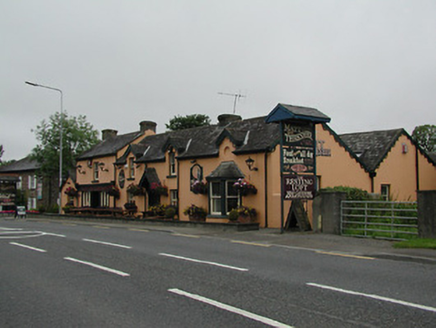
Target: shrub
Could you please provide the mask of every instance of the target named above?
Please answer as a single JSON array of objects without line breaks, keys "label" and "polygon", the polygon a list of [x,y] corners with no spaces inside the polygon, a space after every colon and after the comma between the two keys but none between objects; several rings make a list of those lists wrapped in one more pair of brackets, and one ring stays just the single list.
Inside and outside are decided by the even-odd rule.
[{"label": "shrub", "polygon": [[358,188],[342,186],[337,186],[333,187],[330,187],[321,189],[324,191],[331,192],[339,191],[340,192],[345,192],[346,194],[346,199],[349,200],[368,200],[373,199],[369,194],[367,191]]},{"label": "shrub", "polygon": [[229,213],[228,217],[230,221],[237,221],[237,220],[239,216],[239,211],[236,209],[232,209]]},{"label": "shrub", "polygon": [[169,219],[173,219],[175,216],[177,212],[176,208],[173,206],[168,206],[165,210],[165,217]]}]

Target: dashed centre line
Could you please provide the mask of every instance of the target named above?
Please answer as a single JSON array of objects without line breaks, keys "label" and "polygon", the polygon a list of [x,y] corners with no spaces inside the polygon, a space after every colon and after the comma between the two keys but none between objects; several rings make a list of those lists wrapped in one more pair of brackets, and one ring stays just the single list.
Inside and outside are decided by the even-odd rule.
[{"label": "dashed centre line", "polygon": [[97,264],[90,262],[77,259],[69,257],[64,257],[64,259],[72,262],[76,262],[77,263],[86,265],[100,270],[115,274],[123,277],[127,277],[131,274],[114,269]]},{"label": "dashed centre line", "polygon": [[436,308],[432,307],[404,301],[394,299],[373,294],[369,294],[338,288],[330,286],[313,283],[306,283],[306,285],[334,291],[352,295],[361,296],[374,299],[388,302],[392,303],[406,306],[423,310],[432,312],[436,312]]},{"label": "dashed centre line", "polygon": [[198,295],[186,292],[182,290],[177,289],[168,289],[169,292],[182,296],[190,298],[194,300],[202,302],[208,304],[226,311],[231,312],[262,323],[272,327],[283,328],[291,328],[293,327],[266,317],[265,317],[243,310],[220,302]]},{"label": "dashed centre line", "polygon": [[14,242],[10,242],[11,245],[13,245],[28,249],[39,252],[43,253],[47,252],[46,250],[34,247],[19,243]]},{"label": "dashed centre line", "polygon": [[220,267],[234,270],[239,271],[249,271],[248,269],[222,264],[214,262],[206,261],[195,259],[184,257],[176,255],[169,254],[165,253],[159,253],[159,255],[163,256],[170,257],[182,260],[198,263],[211,265]]},{"label": "dashed centre line", "polygon": [[89,239],[83,239],[81,240],[93,243],[105,245],[117,247],[128,249],[129,249],[133,248],[131,246],[121,245],[123,244],[118,244],[107,242],[95,240]]}]

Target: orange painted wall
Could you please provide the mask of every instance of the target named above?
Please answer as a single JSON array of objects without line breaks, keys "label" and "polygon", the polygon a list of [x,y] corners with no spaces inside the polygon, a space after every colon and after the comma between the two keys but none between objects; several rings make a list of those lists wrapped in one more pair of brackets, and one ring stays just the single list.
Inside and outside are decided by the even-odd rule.
[{"label": "orange painted wall", "polygon": [[425,156],[420,153],[418,153],[419,173],[419,189],[422,190],[436,190],[436,168],[433,164],[429,162]]},{"label": "orange painted wall", "polygon": [[[408,138],[403,135],[397,141],[379,167],[376,171],[377,174],[374,178],[374,193],[381,193],[381,184],[386,184],[390,185],[391,196],[391,200],[398,201],[416,201],[416,191],[415,158],[415,148]],[[406,144],[407,152],[403,153],[403,144]]]},{"label": "orange painted wall", "polygon": [[[256,186],[258,191],[256,195],[244,196],[242,200],[243,205],[255,208],[258,213],[258,220],[261,227],[265,227],[268,219],[268,227],[281,228],[281,192],[280,169],[280,148],[278,144],[273,152],[244,155],[237,155],[233,153],[235,147],[230,140],[226,138],[221,143],[218,157],[177,160],[177,177],[169,177],[169,155],[167,151],[165,162],[143,164],[135,165],[135,177],[130,181],[128,167],[117,167],[113,165],[117,158],[123,155],[128,146],[120,150],[115,156],[94,159],[99,162],[104,162],[107,172],[99,171],[99,183],[108,183],[114,180],[122,195],[111,206],[123,207],[128,200],[126,189],[130,183],[139,184],[146,167],[155,168],[162,184],[167,186],[169,190],[178,190],[180,220],[188,220],[187,216],[183,215],[183,210],[192,204],[203,207],[209,210],[208,195],[195,194],[190,191],[190,170],[193,165],[198,164],[203,168],[203,181],[209,175],[224,161],[234,161],[249,182]],[[321,177],[321,188],[340,186],[358,187],[371,193],[371,179],[369,175],[356,159],[351,156],[341,144],[337,142],[331,132],[320,125],[316,125],[317,140],[324,141],[323,148],[331,150],[331,156],[317,156],[317,175]],[[406,136],[402,136],[396,143],[378,169],[374,182],[374,191],[379,193],[381,184],[391,184],[391,191],[395,200],[416,200],[415,159],[415,148]],[[436,189],[436,168],[423,155],[419,154],[420,182],[420,189],[425,190]],[[77,183],[82,184],[93,184],[93,170],[87,166],[87,161],[81,161],[82,169],[87,173],[83,174],[77,173]],[[134,196],[139,211],[146,211],[148,207],[147,196]],[[120,188],[118,182],[118,174],[122,168],[125,173],[126,179],[124,188]],[[250,171],[244,161],[250,156],[254,161],[258,171]],[[291,201],[284,201],[284,221],[291,205]],[[217,218],[209,217],[208,222],[227,222],[227,218]],[[170,197],[161,196],[161,204],[170,204]],[[402,143],[407,144],[408,150],[407,154],[402,152]],[[310,216],[311,202],[308,202],[307,208]],[[135,143],[140,141],[143,137],[136,139]],[[134,157],[130,153],[129,158]]]},{"label": "orange painted wall", "polygon": [[331,133],[320,124],[316,125],[316,136],[317,140],[324,141],[323,148],[331,150],[331,156],[316,156],[317,166],[317,176],[321,176],[321,188],[340,186],[346,186],[359,188],[370,192],[371,188],[371,181],[368,174],[360,164],[352,157],[348,151],[337,142]]}]

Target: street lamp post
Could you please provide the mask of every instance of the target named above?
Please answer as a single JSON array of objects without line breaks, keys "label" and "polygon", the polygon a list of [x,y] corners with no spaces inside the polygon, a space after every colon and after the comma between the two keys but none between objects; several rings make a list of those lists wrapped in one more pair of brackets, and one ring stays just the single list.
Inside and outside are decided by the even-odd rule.
[{"label": "street lamp post", "polygon": [[27,81],[24,82],[27,84],[36,87],[40,87],[52,90],[57,91],[60,93],[60,145],[59,166],[59,214],[63,213],[62,212],[61,203],[61,198],[62,176],[62,168],[63,162],[62,164],[63,138],[63,95],[62,90],[48,86],[43,85]]}]

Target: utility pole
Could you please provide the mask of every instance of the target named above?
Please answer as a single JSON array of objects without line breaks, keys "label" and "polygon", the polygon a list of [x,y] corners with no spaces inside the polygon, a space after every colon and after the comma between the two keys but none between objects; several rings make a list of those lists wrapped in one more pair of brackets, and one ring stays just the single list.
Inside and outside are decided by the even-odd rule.
[{"label": "utility pole", "polygon": [[239,98],[245,97],[247,96],[237,93],[236,94],[228,93],[218,92],[218,94],[222,95],[231,96],[235,98],[234,101],[233,110],[233,114],[235,114],[236,110],[236,104],[238,99],[239,101]]}]

